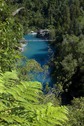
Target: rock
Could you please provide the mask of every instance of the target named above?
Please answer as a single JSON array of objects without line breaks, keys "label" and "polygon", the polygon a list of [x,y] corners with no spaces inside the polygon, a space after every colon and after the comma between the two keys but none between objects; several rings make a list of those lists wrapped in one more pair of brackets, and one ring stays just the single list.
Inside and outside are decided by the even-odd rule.
[{"label": "rock", "polygon": [[49,38],[50,34],[49,36],[50,30],[46,29],[42,30],[41,28],[39,31],[38,29],[37,36],[36,37],[40,38],[49,39]]}]

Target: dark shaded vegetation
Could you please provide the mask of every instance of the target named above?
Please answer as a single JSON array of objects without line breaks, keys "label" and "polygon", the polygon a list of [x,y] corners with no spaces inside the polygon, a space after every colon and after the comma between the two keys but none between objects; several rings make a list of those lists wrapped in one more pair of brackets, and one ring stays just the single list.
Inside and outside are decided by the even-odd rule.
[{"label": "dark shaded vegetation", "polygon": [[[12,126],[16,125],[25,126],[29,125],[32,126],[61,126],[59,125],[68,126],[84,126],[84,1],[82,0],[33,0],[6,0],[6,4],[3,0],[0,3],[0,99],[1,97],[0,106],[0,121],[1,125],[8,126]],[[45,97],[41,91],[41,85],[37,82],[29,82],[29,78],[32,77],[27,76],[27,72],[33,69],[34,71],[41,70],[41,69],[37,62],[33,61],[33,60],[26,64],[28,69],[22,68],[17,69],[16,63],[21,57],[20,51],[15,48],[19,46],[18,40],[22,38],[23,34],[23,30],[24,28],[24,33],[28,33],[29,31],[41,29],[45,29],[46,28],[51,31],[51,37],[54,41],[50,42],[56,49],[54,59],[51,60],[54,66],[54,70],[52,75],[56,80],[56,84],[54,84],[52,89],[47,83],[45,89],[46,94]],[[61,105],[59,104],[68,104],[66,105],[69,109],[68,112],[69,112],[68,116],[69,120],[68,120],[67,124],[65,123],[67,119],[65,115],[66,115],[66,108],[56,107]],[[20,7],[26,7],[17,14],[13,17],[11,13]],[[47,105],[45,104],[49,102],[53,103],[54,107],[50,104]],[[51,116],[50,111],[53,111]],[[27,80],[28,82],[22,82]],[[14,70],[17,71],[10,72]],[[62,110],[62,112],[59,111]],[[35,64],[35,69],[34,67]],[[35,83],[35,88],[34,86]],[[17,93],[16,91],[17,88]],[[38,112],[37,110],[38,107]]]}]

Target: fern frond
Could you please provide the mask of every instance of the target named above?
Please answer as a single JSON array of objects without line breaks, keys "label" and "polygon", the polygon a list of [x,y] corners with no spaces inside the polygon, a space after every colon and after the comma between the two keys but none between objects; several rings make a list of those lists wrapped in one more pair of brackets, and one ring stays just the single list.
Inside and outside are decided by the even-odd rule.
[{"label": "fern frond", "polygon": [[[68,119],[67,117],[68,111],[66,107],[56,107],[51,103],[46,104],[48,105],[40,104],[38,99],[40,98],[41,88],[42,88],[40,83],[38,82],[33,82],[29,81],[29,82],[24,81],[19,81],[19,78],[17,77],[17,73],[14,71],[10,72],[2,73],[0,75],[0,126],[62,126]],[[14,73],[14,77],[13,75]]]},{"label": "fern frond", "polygon": [[68,113],[68,111],[66,107],[54,107],[50,102],[46,107],[42,108],[41,109],[36,111],[36,116],[37,114],[36,119],[38,121],[34,122],[37,124],[34,126],[37,126],[38,123],[38,126],[44,126],[42,125],[46,126],[46,121],[47,123],[47,125],[52,126],[59,125],[60,126],[64,124],[62,123],[66,123],[64,122],[68,121],[67,115]]}]

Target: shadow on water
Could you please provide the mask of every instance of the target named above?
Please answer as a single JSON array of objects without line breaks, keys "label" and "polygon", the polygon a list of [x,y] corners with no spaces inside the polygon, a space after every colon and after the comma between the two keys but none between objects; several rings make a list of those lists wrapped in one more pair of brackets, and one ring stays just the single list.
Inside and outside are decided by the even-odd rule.
[{"label": "shadow on water", "polygon": [[[41,64],[41,66],[45,65],[46,63],[47,65],[48,59],[47,55],[49,54],[47,53],[48,54],[45,53],[43,54],[36,54],[31,57],[31,59],[35,59],[37,62]],[[47,59],[45,58],[46,57],[47,57]]]}]

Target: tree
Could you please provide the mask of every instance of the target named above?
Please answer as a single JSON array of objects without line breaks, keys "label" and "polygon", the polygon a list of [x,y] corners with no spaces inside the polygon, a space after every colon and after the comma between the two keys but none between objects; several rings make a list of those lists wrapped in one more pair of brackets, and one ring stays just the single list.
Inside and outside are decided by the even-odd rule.
[{"label": "tree", "polygon": [[83,58],[84,52],[84,47],[83,40],[83,36],[78,37],[73,35],[70,36],[66,35],[66,37],[65,37],[63,42],[60,44],[59,45],[59,54],[57,58],[56,67],[56,72],[55,76],[57,76],[57,81],[58,83],[62,83],[64,91],[65,93],[66,91],[66,96],[68,100],[69,98],[70,96],[70,99],[73,99],[73,97],[84,96],[84,87],[83,80],[84,82],[83,73],[84,73],[83,64],[84,56]]},{"label": "tree", "polygon": [[14,64],[19,57],[19,52],[16,48],[17,46],[18,48],[19,44],[18,42],[20,38],[21,40],[23,33],[22,26],[12,17],[11,12],[10,12],[8,7],[6,3],[4,3],[6,2],[2,0],[0,3],[0,9],[1,7],[0,14],[0,18],[1,16],[0,21],[0,64],[2,71],[11,70],[13,67],[14,69]]},{"label": "tree", "polygon": [[72,106],[68,106],[69,110],[70,110],[69,117],[69,123],[68,121],[67,126],[83,126],[84,124],[84,115],[83,117],[84,113],[84,98],[82,97],[78,98],[74,98],[72,102]]}]

